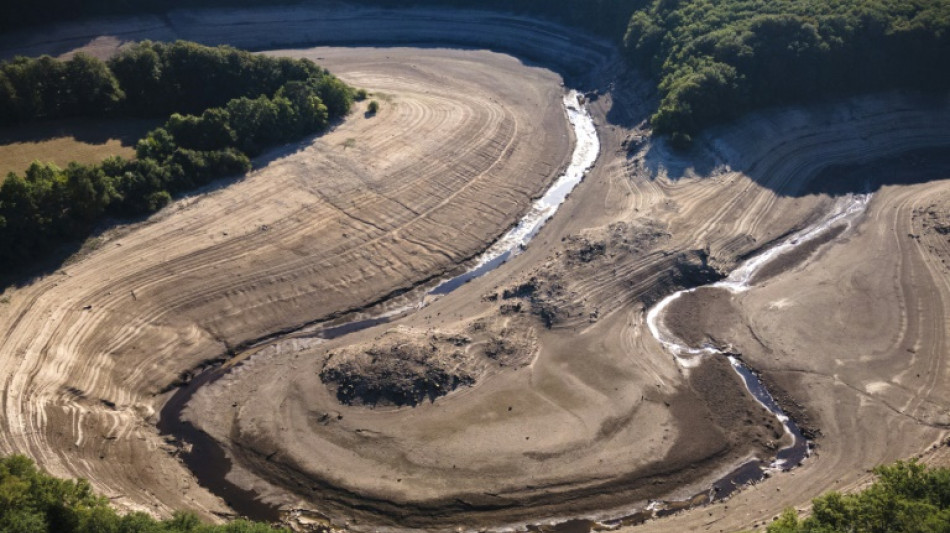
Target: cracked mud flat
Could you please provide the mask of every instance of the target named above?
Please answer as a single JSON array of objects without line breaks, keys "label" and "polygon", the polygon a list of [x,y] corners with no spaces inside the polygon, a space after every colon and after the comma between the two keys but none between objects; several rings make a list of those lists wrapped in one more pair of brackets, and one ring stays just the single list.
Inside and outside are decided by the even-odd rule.
[{"label": "cracked mud flat", "polygon": [[[776,475],[722,503],[636,526],[637,531],[734,530],[762,524],[787,506],[803,506],[820,491],[859,485],[871,466],[918,453],[946,436],[948,243],[944,230],[950,199],[945,151],[950,141],[948,102],[883,94],[820,107],[765,112],[707,134],[686,157],[643,138],[648,94],[604,92],[591,106],[604,148],[595,168],[521,256],[402,320],[322,343],[277,339],[197,396],[188,411],[195,422],[220,440],[236,464],[230,478],[273,503],[321,512],[352,525],[454,529],[587,516],[646,505],[650,499],[688,497],[751,456],[769,457],[783,431],[747,394],[726,361],[707,361],[686,375],[646,328],[644,310],[678,288],[699,285],[821,217],[840,194],[875,189],[866,216],[858,225],[763,278],[752,291],[707,303],[700,291],[681,332],[730,344],[757,370],[786,409],[817,435],[817,453],[792,473]],[[358,47],[273,52],[313,57],[349,82],[391,95],[375,120],[357,114],[331,133],[281,154],[239,183],[179,203],[143,225],[111,232],[103,247],[57,273],[5,294],[10,303],[0,305],[0,368],[5,384],[0,450],[27,452],[55,474],[87,477],[121,507],[164,513],[179,507],[226,514],[224,503],[198,485],[154,427],[155,417],[179,375],[248,341],[357,307],[449,270],[478,253],[510,226],[566,164],[572,141],[560,105],[559,75],[503,54],[465,49]],[[319,377],[328,353],[378,345],[393,329],[416,338],[453,334],[480,320],[517,330],[532,348],[526,363],[490,367],[474,384],[414,407],[343,405]],[[435,23],[406,16],[386,34],[366,36],[375,44],[420,31],[478,46],[478,28],[493,28],[489,37],[544,64],[542,51],[599,69],[603,88],[624,72],[598,46],[522,20],[441,13]],[[139,19],[144,36],[165,35],[262,47],[279,38],[290,44],[315,38],[320,13],[277,8],[265,11],[177,12],[166,21]],[[36,47],[61,53],[86,43],[104,53],[131,34],[89,24],[57,30]],[[331,25],[352,29],[366,12],[340,12]],[[537,288],[513,297],[527,283]]]}]

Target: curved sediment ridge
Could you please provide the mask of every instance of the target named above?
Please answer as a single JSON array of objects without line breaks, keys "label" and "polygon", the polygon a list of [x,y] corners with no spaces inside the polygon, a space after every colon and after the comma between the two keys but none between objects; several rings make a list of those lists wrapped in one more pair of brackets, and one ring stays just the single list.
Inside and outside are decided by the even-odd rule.
[{"label": "curved sediment ridge", "polygon": [[[375,92],[383,108],[373,120],[354,115],[328,135],[272,155],[262,168],[229,187],[182,201],[148,222],[101,235],[100,246],[51,275],[5,293],[0,308],[0,374],[4,378],[0,452],[26,452],[55,475],[86,477],[121,508],[167,515],[174,509],[193,509],[211,518],[233,512],[226,503],[202,487],[180,461],[189,445],[157,433],[158,410],[174,410],[195,370],[238,352],[245,362],[194,395],[183,417],[223,451],[219,474],[250,499],[308,521],[359,529],[486,529],[541,523],[530,529],[588,530],[591,520],[628,516],[608,526],[637,532],[750,529],[828,489],[858,486],[871,466],[918,453],[944,437],[950,427],[950,369],[947,362],[950,205],[945,154],[950,142],[950,104],[944,99],[892,94],[756,114],[703,135],[689,154],[674,153],[642,126],[650,111],[629,73],[606,44],[545,22],[484,12],[410,10],[388,25],[392,11],[301,7],[173,12],[169,17],[58,28],[37,41],[15,38],[19,52],[65,52],[83,44],[102,56],[130,37],[188,38],[263,48],[309,42],[326,34],[327,42],[432,42],[424,47],[328,47],[267,52],[310,57],[347,81]],[[731,346],[816,444],[816,452],[791,475],[775,475],[732,495],[728,502],[686,512],[739,465],[769,464],[791,439],[782,424],[748,393],[728,358],[691,358],[688,370],[650,333],[648,311],[677,290],[708,285],[826,218],[852,194],[863,194],[867,180],[875,194],[859,225],[837,233],[844,220],[766,263],[742,282],[755,290],[698,289],[668,303],[662,321],[668,340],[693,348]],[[404,342],[416,354],[432,340],[443,357],[459,351],[476,383],[412,407],[344,405],[320,376],[333,354],[361,357]],[[596,167],[524,250],[515,244],[516,260],[477,257],[521,217],[569,163],[571,137],[562,109],[561,77],[536,65],[594,65],[598,76],[575,75],[570,85],[584,87],[602,148]],[[428,282],[428,286],[470,265],[492,269],[411,313],[281,336],[386,299]],[[529,64],[508,55],[456,47],[495,43],[538,62]],[[662,511],[655,502],[683,502]]]},{"label": "curved sediment ridge", "polygon": [[[599,140],[592,120],[583,102],[584,97],[575,91],[571,91],[563,96],[564,111],[574,133],[574,143],[569,165],[540,198],[534,201],[523,218],[479,256],[474,265],[462,273],[439,282],[431,289],[422,288],[424,296],[415,304],[405,305],[378,317],[364,318],[323,327],[308,326],[308,335],[322,339],[336,338],[387,322],[393,318],[406,316],[406,308],[416,313],[437,297],[444,296],[466,283],[489,272],[524,250],[545,223],[550,219],[594,163],[599,153]],[[277,521],[281,516],[277,507],[259,501],[253,491],[240,488],[226,479],[231,465],[218,444],[204,432],[181,418],[187,403],[200,388],[212,384],[232,367],[215,367],[205,370],[176,392],[163,408],[158,425],[162,433],[188,445],[190,449],[182,455],[185,463],[203,486],[224,499],[240,515],[257,520]],[[385,308],[388,302],[380,302],[376,307]]]},{"label": "curved sediment ridge", "polygon": [[[209,517],[229,514],[227,504],[201,487],[177,458],[185,444],[160,436],[153,425],[172,385],[188,380],[194,370],[253,340],[370,304],[386,293],[396,293],[453,270],[485,248],[515,222],[569,162],[571,137],[560,103],[564,94],[559,77],[550,71],[526,65],[513,57],[483,50],[388,48],[288,50],[277,53],[311,57],[349,82],[375,91],[383,106],[372,120],[358,113],[326,135],[268,155],[248,177],[208,194],[183,199],[147,222],[100,235],[101,246],[55,274],[21,289],[9,290],[0,311],[4,339],[0,359],[5,382],[0,452],[26,452],[54,475],[87,478],[121,508],[167,514],[176,509],[193,509]],[[539,31],[535,40],[553,53],[571,57],[568,41],[542,24],[534,30],[520,22],[505,29],[497,17],[443,12],[442,29],[453,17],[467,19],[467,26],[491,25],[495,33]],[[246,39],[247,24],[215,28]],[[411,31],[412,24],[434,24],[422,16],[404,21],[400,31]],[[189,23],[180,11],[173,31],[186,32]],[[273,12],[299,18],[300,10]],[[300,36],[285,31],[279,36],[292,41]],[[200,26],[215,14],[202,12]]]}]

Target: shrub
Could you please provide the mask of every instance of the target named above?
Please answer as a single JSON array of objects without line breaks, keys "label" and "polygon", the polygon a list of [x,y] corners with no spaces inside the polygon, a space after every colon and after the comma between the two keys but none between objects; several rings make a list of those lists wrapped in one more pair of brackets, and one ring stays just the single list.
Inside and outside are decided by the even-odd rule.
[{"label": "shrub", "polygon": [[0,532],[43,533],[101,533],[105,532],[140,533],[290,533],[285,529],[274,529],[265,524],[239,520],[220,526],[204,525],[194,514],[178,512],[171,519],[159,521],[140,511],[121,516],[109,506],[107,499],[94,493],[89,483],[84,480],[61,480],[39,471],[31,460],[23,456],[15,455],[0,459]]},{"label": "shrub", "polygon": [[135,216],[154,212],[171,202],[171,194],[183,192],[221,177],[250,171],[250,157],[275,144],[325,130],[331,121],[348,114],[356,91],[310,61],[262,56],[224,46],[214,48],[181,41],[169,44],[144,42],[129,46],[107,64],[81,53],[66,63],[46,56],[37,59],[19,58],[0,64],[0,123],[80,114],[95,115],[118,112],[141,114],[173,112],[164,125],[147,133],[136,145],[136,159],[108,158],[97,166],[71,165],[64,171],[52,165],[33,164],[22,177],[12,174],[0,183],[0,265],[14,265],[38,257],[64,239],[81,238],[106,215]]},{"label": "shrub", "polygon": [[836,492],[830,492],[813,500],[812,516],[801,520],[793,510],[787,510],[767,528],[768,533],[816,533],[844,531],[858,533],[945,533],[950,530],[950,468],[927,468],[915,460],[908,462],[900,461],[893,465],[878,467],[874,471],[878,479],[870,487],[859,493],[846,495]]}]

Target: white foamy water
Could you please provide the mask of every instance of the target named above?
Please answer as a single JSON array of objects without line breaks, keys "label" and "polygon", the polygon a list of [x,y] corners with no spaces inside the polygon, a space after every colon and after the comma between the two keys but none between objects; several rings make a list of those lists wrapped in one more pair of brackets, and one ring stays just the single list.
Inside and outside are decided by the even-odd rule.
[{"label": "white foamy water", "polygon": [[[741,293],[751,288],[751,283],[762,268],[776,258],[793,251],[799,246],[819,237],[839,223],[849,224],[864,212],[872,194],[850,194],[838,198],[830,212],[815,223],[797,232],[770,248],[742,263],[724,279],[702,287],[720,288],[733,293]],[[649,310],[646,321],[651,334],[673,355],[682,367],[689,368],[697,366],[704,355],[723,354],[718,348],[708,345],[694,348],[687,345],[666,330],[662,323],[663,314],[670,304],[683,295],[694,291],[700,287],[675,292],[660,301]]]},{"label": "white foamy water", "polygon": [[594,123],[586,107],[579,102],[579,93],[571,90],[563,99],[565,109],[575,135],[575,145],[570,164],[565,171],[551,186],[542,197],[535,201],[528,212],[519,223],[504,235],[479,258],[475,268],[491,261],[510,251],[517,253],[520,248],[526,245],[544,224],[552,217],[571,191],[579,184],[597,159],[600,149],[600,144]]},{"label": "white foamy water", "polygon": [[564,173],[557,178],[542,197],[533,202],[525,216],[514,226],[478,257],[474,265],[464,273],[445,280],[429,292],[427,296],[437,296],[450,292],[461,285],[490,271],[521,252],[547,221],[551,219],[572,190],[579,184],[597,159],[600,149],[600,144],[594,123],[585,105],[580,103],[581,96],[574,90],[564,96],[563,101],[566,113],[575,135],[575,143],[571,161]]}]

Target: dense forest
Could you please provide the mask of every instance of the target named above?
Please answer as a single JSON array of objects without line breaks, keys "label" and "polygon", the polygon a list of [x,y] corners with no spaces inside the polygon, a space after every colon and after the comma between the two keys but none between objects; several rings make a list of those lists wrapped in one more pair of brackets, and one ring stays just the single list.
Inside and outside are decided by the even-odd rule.
[{"label": "dense forest", "polygon": [[801,520],[793,510],[788,510],[768,526],[767,533],[950,533],[950,468],[927,468],[918,462],[912,461],[877,468],[874,472],[878,478],[871,486],[859,493],[845,495],[837,492],[830,492],[813,500],[811,516]]},{"label": "dense forest", "polygon": [[329,124],[347,113],[357,93],[311,61],[266,57],[227,47],[207,47],[187,42],[163,43],[143,42],[127,48],[107,63],[81,54],[65,62],[51,58],[19,58],[0,64],[0,123],[11,124],[62,117],[143,116],[170,116],[165,123],[137,142],[135,159],[110,158],[97,165],[70,164],[64,170],[50,164],[33,163],[23,175],[9,174],[0,187],[0,265],[22,265],[42,256],[61,242],[82,239],[106,216],[134,216],[154,212],[169,203],[173,194],[184,192],[217,178],[249,171],[250,158],[266,148],[324,130]]},{"label": "dense forest", "polygon": [[107,498],[96,495],[86,480],[61,480],[39,471],[31,460],[23,456],[15,455],[0,459],[0,532],[7,533],[277,533],[289,530],[277,530],[268,525],[239,520],[220,526],[204,525],[194,514],[176,513],[171,519],[159,521],[144,513],[134,512],[121,516],[110,506]]},{"label": "dense forest", "polygon": [[[546,17],[585,29],[621,43],[628,58],[654,80],[661,102],[651,120],[657,133],[671,135],[678,145],[685,145],[704,127],[736,117],[749,110],[779,104],[812,102],[821,99],[896,88],[943,90],[950,88],[950,0],[568,0],[553,2],[546,0],[353,0],[355,4],[395,7],[431,5],[496,9]],[[0,19],[11,27],[48,22],[51,17],[62,18],[141,12],[159,13],[181,7],[270,5],[262,0],[160,0],[144,3],[115,0],[72,2],[64,0],[39,0],[33,3],[12,2],[0,9]]]},{"label": "dense forest", "polygon": [[634,13],[625,38],[625,48],[633,63],[642,67],[655,79],[662,100],[651,120],[656,131],[673,135],[681,143],[688,143],[691,135],[711,124],[736,117],[748,110],[776,104],[810,102],[831,97],[896,88],[947,90],[950,86],[950,0],[655,0],[649,8]]}]

